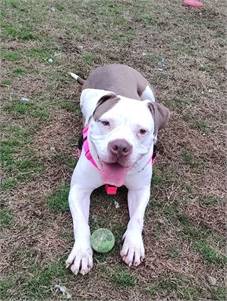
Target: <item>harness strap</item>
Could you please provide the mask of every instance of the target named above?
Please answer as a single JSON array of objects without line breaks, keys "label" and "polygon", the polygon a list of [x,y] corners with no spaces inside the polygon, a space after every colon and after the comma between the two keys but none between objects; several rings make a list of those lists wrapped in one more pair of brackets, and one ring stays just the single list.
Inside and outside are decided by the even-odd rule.
[{"label": "harness strap", "polygon": [[86,158],[98,169],[98,167],[90,152],[90,151],[87,138],[88,128],[89,127],[85,127],[83,130],[83,150],[84,148]]}]

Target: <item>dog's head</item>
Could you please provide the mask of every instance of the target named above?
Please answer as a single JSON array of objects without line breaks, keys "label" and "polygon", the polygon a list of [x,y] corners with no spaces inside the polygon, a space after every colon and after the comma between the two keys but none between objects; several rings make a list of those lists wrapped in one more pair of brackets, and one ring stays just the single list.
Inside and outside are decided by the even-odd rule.
[{"label": "dog's head", "polygon": [[108,167],[108,170],[116,168],[130,169],[139,162],[142,158],[150,153],[156,140],[158,131],[166,126],[169,116],[169,110],[164,106],[158,103],[144,100],[140,101],[123,97],[120,97],[114,94],[107,94],[100,98],[95,108],[89,125],[90,131],[90,141],[95,149],[98,158],[103,168]]}]

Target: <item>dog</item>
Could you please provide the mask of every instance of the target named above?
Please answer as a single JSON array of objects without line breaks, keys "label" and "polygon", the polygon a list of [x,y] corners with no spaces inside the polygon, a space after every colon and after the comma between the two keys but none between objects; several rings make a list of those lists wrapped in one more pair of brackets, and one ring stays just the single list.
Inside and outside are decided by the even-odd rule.
[{"label": "dog", "polygon": [[90,196],[93,190],[103,185],[107,185],[107,192],[113,195],[118,187],[125,185],[128,190],[128,197],[129,221],[123,237],[123,244],[120,254],[124,262],[129,266],[137,266],[143,261],[145,254],[142,233],[145,209],[150,198],[150,187],[152,175],[152,157],[159,130],[165,128],[169,119],[170,112],[165,106],[155,101],[155,96],[147,80],[136,70],[128,66],[120,64],[111,64],[98,67],[84,80],[74,73],[70,73],[82,86],[82,91],[80,99],[80,104],[84,122],[83,139],[83,146],[82,151],[72,176],[69,197],[69,205],[73,221],[73,229],[75,242],[66,262],[66,266],[75,274],[86,274],[93,268],[93,254],[90,242],[90,230],[88,222],[89,216]]}]

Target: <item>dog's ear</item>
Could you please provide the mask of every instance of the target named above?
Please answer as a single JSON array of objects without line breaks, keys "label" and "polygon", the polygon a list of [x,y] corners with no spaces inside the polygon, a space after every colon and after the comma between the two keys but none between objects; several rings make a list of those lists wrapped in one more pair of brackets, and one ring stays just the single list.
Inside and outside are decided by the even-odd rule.
[{"label": "dog's ear", "polygon": [[150,111],[154,119],[154,132],[157,136],[158,131],[161,129],[165,128],[168,122],[170,116],[170,112],[168,108],[161,104],[157,102],[150,102],[148,105]]},{"label": "dog's ear", "polygon": [[113,93],[109,93],[101,97],[97,103],[96,107],[93,113],[93,116],[94,120],[98,120],[100,117],[102,115],[113,107],[120,99],[117,95]]}]

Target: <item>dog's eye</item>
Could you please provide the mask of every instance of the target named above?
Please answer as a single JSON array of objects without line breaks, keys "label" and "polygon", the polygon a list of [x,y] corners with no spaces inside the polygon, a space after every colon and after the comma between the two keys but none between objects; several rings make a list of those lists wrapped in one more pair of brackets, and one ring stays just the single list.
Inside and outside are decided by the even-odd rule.
[{"label": "dog's eye", "polygon": [[106,120],[99,120],[101,124],[107,127],[108,126],[110,126],[110,122]]},{"label": "dog's eye", "polygon": [[144,129],[140,129],[139,132],[140,135],[145,135],[147,132],[148,131]]}]

